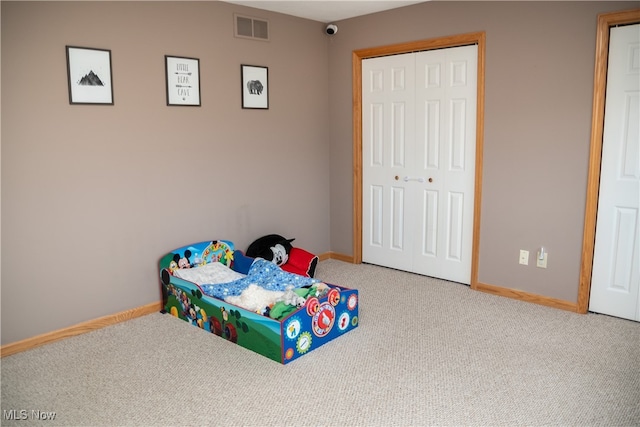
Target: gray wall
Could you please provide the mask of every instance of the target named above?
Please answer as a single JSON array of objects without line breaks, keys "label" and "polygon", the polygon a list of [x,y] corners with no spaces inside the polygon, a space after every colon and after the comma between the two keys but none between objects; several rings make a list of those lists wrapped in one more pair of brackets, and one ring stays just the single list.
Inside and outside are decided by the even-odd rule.
[{"label": "gray wall", "polygon": [[[486,80],[483,189],[480,233],[479,282],[572,302],[577,302],[587,181],[597,14],[601,12],[631,9],[639,5],[635,2],[432,2],[425,3],[338,22],[339,30],[330,42],[331,156],[331,250],[343,253],[352,253],[352,197],[351,54],[353,50],[481,31],[486,31]],[[535,253],[541,245],[548,250],[548,269],[535,268]],[[530,266],[518,265],[519,249],[530,250]]]},{"label": "gray wall", "polygon": [[[2,344],[8,343],[161,300],[157,269],[159,257],[175,247],[206,239],[231,239],[243,250],[259,236],[273,232],[296,238],[295,245],[316,253],[329,251],[328,42],[321,23],[214,2],[2,2]],[[111,49],[115,106],[69,105],[66,69],[65,44]],[[165,54],[200,58],[202,107],[166,107],[164,59]],[[240,67],[242,63],[269,66],[270,110],[241,110]],[[268,18],[272,29],[270,43],[233,38],[233,12]]]},{"label": "gray wall", "polygon": [[[296,245],[317,253],[329,251],[352,255],[351,50],[482,30],[487,32],[486,112],[480,266],[480,281],[575,302],[577,292],[588,157],[596,18],[598,12],[635,8],[638,2],[472,2],[428,3],[339,22],[340,32],[328,39],[317,22],[215,2],[1,2],[2,152],[2,345],[160,300],[156,264],[161,254],[180,245],[211,238],[228,238],[243,249],[258,236],[273,232],[296,238]],[[68,104],[65,44],[112,49],[115,106],[81,106]],[[166,107],[164,54],[201,58],[202,107]],[[239,69],[241,63],[269,66],[271,109],[264,111],[241,110]],[[233,38],[233,12],[239,12],[271,20],[271,41],[267,43]],[[519,248],[535,251],[542,244],[549,249],[549,269],[543,270],[517,265]]]}]

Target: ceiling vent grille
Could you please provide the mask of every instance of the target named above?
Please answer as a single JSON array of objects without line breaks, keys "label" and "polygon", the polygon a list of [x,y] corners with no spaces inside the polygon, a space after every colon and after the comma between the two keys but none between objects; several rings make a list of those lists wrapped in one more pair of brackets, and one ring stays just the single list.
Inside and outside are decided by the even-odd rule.
[{"label": "ceiling vent grille", "polygon": [[234,14],[235,30],[235,36],[241,38],[245,38],[265,41],[269,41],[269,22],[264,19],[241,15]]}]

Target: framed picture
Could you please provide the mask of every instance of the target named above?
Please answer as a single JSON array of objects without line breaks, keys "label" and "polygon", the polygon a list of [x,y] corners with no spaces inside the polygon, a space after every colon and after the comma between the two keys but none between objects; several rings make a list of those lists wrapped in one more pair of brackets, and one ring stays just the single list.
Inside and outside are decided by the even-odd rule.
[{"label": "framed picture", "polygon": [[242,97],[242,108],[247,109],[269,109],[269,104],[268,67],[247,65],[242,64],[241,69]]},{"label": "framed picture", "polygon": [[199,59],[165,55],[166,74],[167,106],[201,106],[200,96]]},{"label": "framed picture", "polygon": [[70,46],[66,46],[67,67],[69,94],[69,100],[70,104],[93,104],[114,105],[112,79],[111,54],[110,50],[91,48]]}]

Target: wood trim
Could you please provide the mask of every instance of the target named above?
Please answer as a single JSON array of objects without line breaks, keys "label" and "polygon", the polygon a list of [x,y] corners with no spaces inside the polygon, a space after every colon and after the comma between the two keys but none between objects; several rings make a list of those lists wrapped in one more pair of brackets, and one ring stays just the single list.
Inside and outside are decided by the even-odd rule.
[{"label": "wood trim", "polygon": [[352,82],[353,99],[352,103],[353,137],[353,257],[354,263],[358,264],[362,262],[362,89],[362,77],[361,73],[362,69],[362,59],[366,57],[358,53],[360,51],[354,51],[352,55]]},{"label": "wood trim", "polygon": [[319,257],[320,260],[333,259],[349,263],[357,264],[354,260],[353,256],[348,255],[334,252],[328,252]]},{"label": "wood trim", "polygon": [[571,302],[530,293],[518,290],[481,283],[476,283],[476,290],[495,295],[546,306],[567,311],[576,312],[578,311],[578,307],[576,303]]},{"label": "wood trim", "polygon": [[319,261],[323,261],[331,258],[331,256],[332,252],[326,252],[318,255],[318,259]]},{"label": "wood trim", "polygon": [[593,264],[593,254],[595,246],[595,238],[601,159],[603,136],[606,86],[609,38],[609,28],[616,25],[640,23],[640,9],[626,11],[598,14],[596,43],[592,113],[589,170],[588,168],[587,189],[581,260],[580,279],[578,293],[577,312],[584,314],[588,311]]},{"label": "wood trim", "polygon": [[442,48],[464,46],[478,44],[478,63],[476,135],[476,158],[474,206],[474,216],[472,248],[471,286],[474,290],[477,286],[482,182],[484,119],[484,99],[486,32],[464,34],[358,50],[353,51],[352,57],[353,141],[353,263],[362,263],[362,98],[361,81],[362,59]]},{"label": "wood trim", "polygon": [[353,54],[362,59],[399,54],[437,49],[441,48],[463,46],[477,43],[479,38],[484,38],[485,32],[476,32],[472,33],[462,34],[429,39],[402,43],[377,47],[355,50]]},{"label": "wood trim", "polygon": [[70,337],[82,334],[136,318],[156,312],[159,312],[162,308],[162,301],[152,303],[114,314],[87,321],[73,326],[22,340],[17,342],[4,345],[0,348],[0,357],[4,357],[38,347],[42,345],[52,343]]},{"label": "wood trim", "polygon": [[484,125],[485,73],[485,62],[486,36],[484,32],[478,35],[477,42],[478,46],[477,81],[477,108],[476,131],[475,175],[474,214],[473,226],[472,255],[472,260],[470,284],[471,289],[477,289],[478,280],[480,242],[481,207],[482,189],[483,165]]}]

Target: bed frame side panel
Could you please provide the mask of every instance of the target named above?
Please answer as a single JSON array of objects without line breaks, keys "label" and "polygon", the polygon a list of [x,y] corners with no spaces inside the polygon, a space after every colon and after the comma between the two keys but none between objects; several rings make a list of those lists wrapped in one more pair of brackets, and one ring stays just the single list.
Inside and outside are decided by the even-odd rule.
[{"label": "bed frame side panel", "polygon": [[199,328],[223,338],[278,362],[282,364],[281,331],[280,322],[203,294],[202,290],[197,284],[178,278],[172,274],[178,267],[180,261],[187,262],[193,267],[199,266],[212,262],[221,262],[231,268],[234,250],[232,242],[219,240],[201,242],[176,249],[163,256],[159,263],[162,289],[164,311]]},{"label": "bed frame side panel", "polygon": [[319,299],[309,298],[306,305],[282,320],[283,327],[282,332],[283,339],[282,346],[284,353],[284,364],[288,363],[308,353],[356,328],[359,323],[358,311],[359,301],[358,291],[329,284],[332,289],[327,296]]}]

